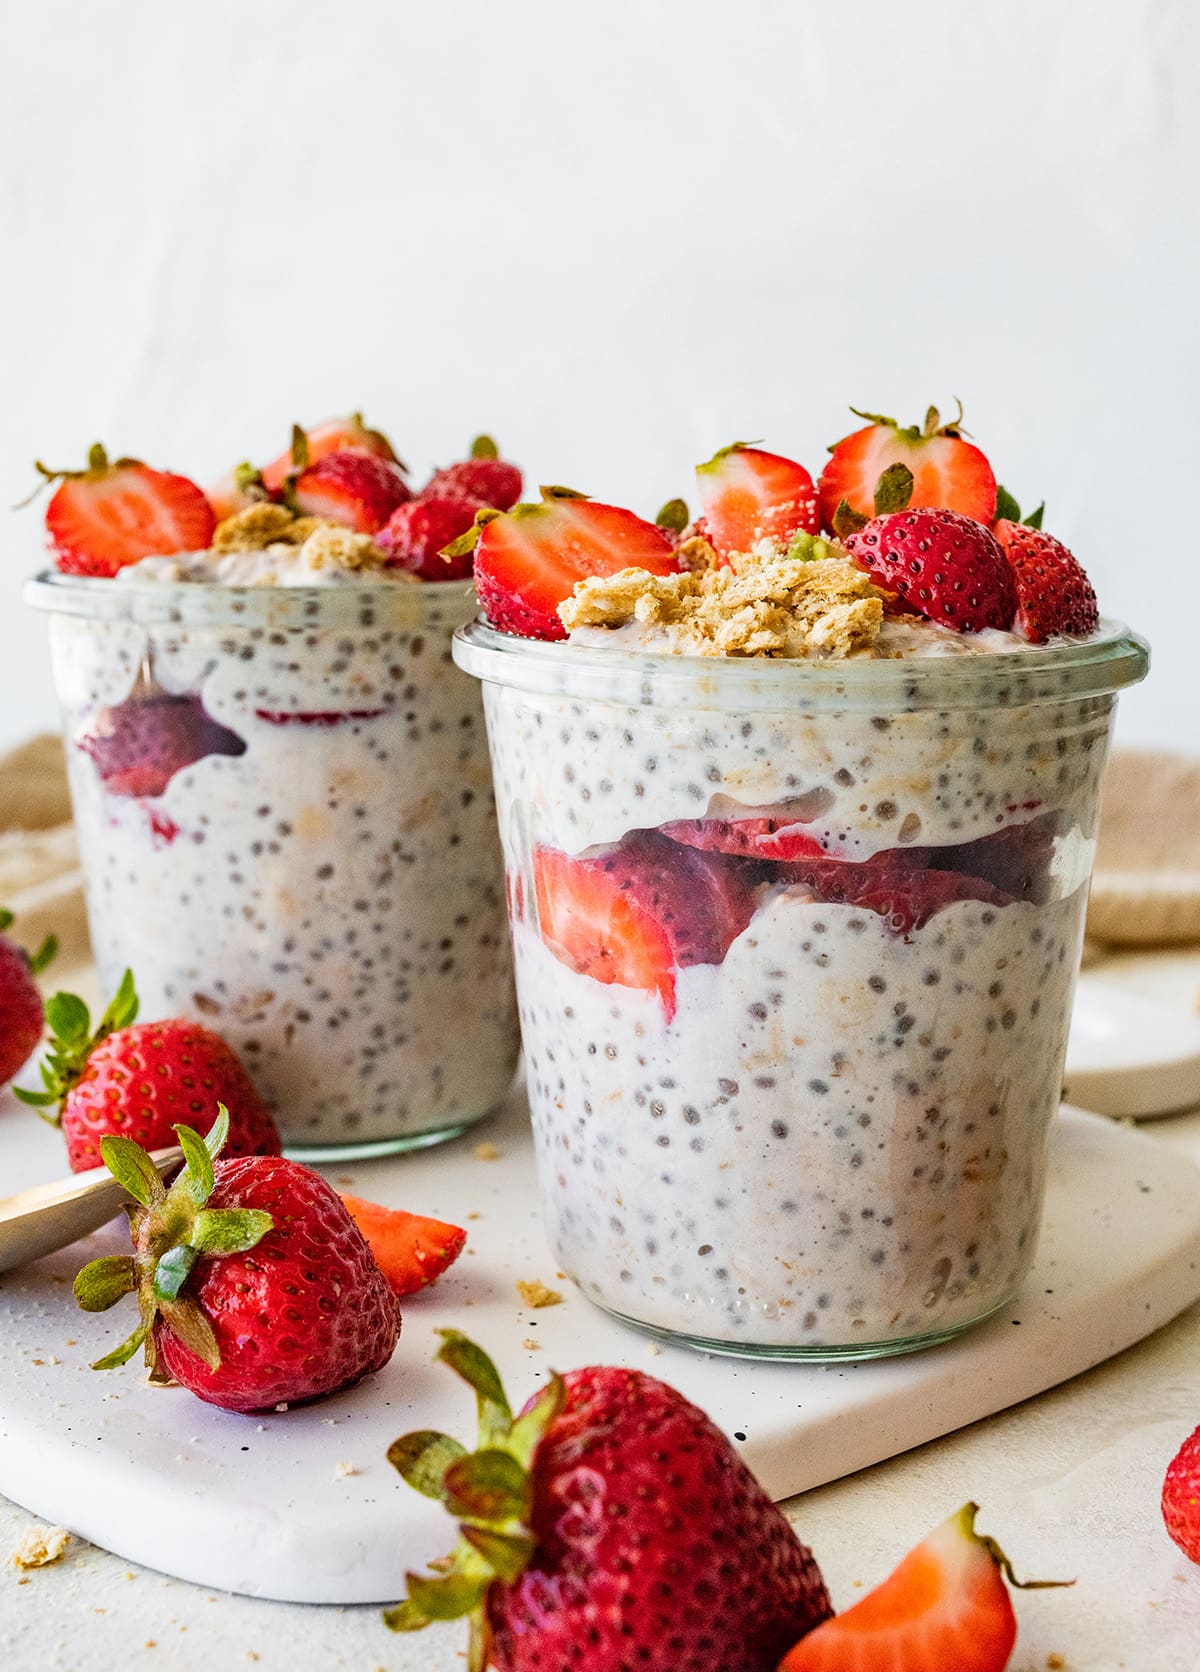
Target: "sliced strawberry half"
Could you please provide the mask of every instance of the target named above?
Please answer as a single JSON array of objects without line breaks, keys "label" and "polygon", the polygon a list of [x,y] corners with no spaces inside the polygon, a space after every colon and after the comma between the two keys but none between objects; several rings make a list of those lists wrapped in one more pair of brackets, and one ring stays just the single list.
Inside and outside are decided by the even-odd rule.
[{"label": "sliced strawberry half", "polygon": [[973,519],[954,511],[940,508],[903,511],[877,516],[843,540],[847,550],[881,588],[896,593],[904,607],[961,633],[1011,628],[1017,606],[1012,572],[1002,547],[991,532]]},{"label": "sliced strawberry half", "polygon": [[330,518],[360,533],[373,534],[385,524],[396,509],[410,498],[410,492],[397,466],[374,454],[360,451],[339,451],[328,454],[302,471],[285,490],[290,504],[302,515]]},{"label": "sliced strawberry half", "polygon": [[408,569],[427,581],[441,581],[466,578],[472,573],[473,553],[467,551],[453,557],[444,556],[445,549],[471,528],[483,502],[477,499],[448,493],[408,501],[398,506],[376,537],[376,543],[389,557],[389,566]]},{"label": "sliced strawberry half", "polygon": [[329,419],[306,431],[294,425],[292,446],[262,469],[262,479],[268,491],[275,495],[282,490],[288,477],[304,467],[295,456],[296,436],[303,436],[305,445],[304,464],[314,465],[330,454],[343,451],[358,451],[370,453],[394,464],[403,471],[404,467],[384,434],[365,425],[361,412],[348,417]]},{"label": "sliced strawberry half", "polygon": [[341,1200],[357,1225],[394,1293],[400,1296],[412,1294],[434,1282],[458,1257],[466,1243],[466,1230],[445,1222],[402,1210],[393,1209],[349,1195],[342,1195]]},{"label": "sliced strawberry half", "polygon": [[722,855],[709,854],[674,843],[653,831],[631,832],[610,854],[579,859],[549,848],[538,848],[534,856],[534,883],[539,931],[550,952],[567,966],[598,981],[657,993],[668,1022],[674,1017],[676,970],[699,964],[718,964],[754,914],[760,877],[756,867]]},{"label": "sliced strawberry half", "polygon": [[995,1543],[974,1531],[978,1506],[970,1503],[935,1530],[903,1560],[892,1575],[853,1606],[809,1632],[783,1659],[777,1672],[1000,1672],[1007,1666],[1017,1635],[1016,1618],[1004,1579],[1016,1584],[1009,1561]]},{"label": "sliced strawberry half", "polygon": [[851,410],[870,423],[835,444],[818,484],[822,526],[844,537],[875,515],[908,508],[945,507],[989,525],[996,513],[997,486],[992,468],[983,452],[963,437],[961,403],[955,420],[943,425],[937,408],[929,408],[923,426],[900,427],[894,418]]},{"label": "sliced strawberry half", "polygon": [[661,574],[676,572],[679,565],[670,541],[661,530],[627,510],[594,502],[567,489],[546,487],[542,503],[519,503],[506,513],[481,512],[473,529],[445,549],[452,558],[474,549],[475,583],[480,602],[492,626],[518,635],[549,640],[565,639],[566,633],[557,615],[557,606],[571,596],[576,581],[595,575],[612,575],[630,567]]},{"label": "sliced strawberry half", "polygon": [[820,527],[817,495],[810,473],[800,463],[738,441],[718,451],[711,460],[695,469],[706,535],[721,558],[727,561],[735,554],[752,552],[764,540],[784,550],[797,531],[816,533]]},{"label": "sliced strawberry half", "polygon": [[1053,635],[1088,635],[1099,626],[1098,601],[1091,583],[1081,565],[1064,544],[1042,529],[1002,518],[995,523],[992,531],[1003,549],[1011,569],[1018,604],[1014,628],[1032,643],[1044,643]]},{"label": "sliced strawberry half", "polygon": [[37,470],[48,480],[61,482],[47,506],[45,522],[50,546],[58,568],[65,573],[109,577],[147,555],[170,555],[208,549],[217,521],[205,493],[189,478],[149,467],[137,460],[123,457],[110,464],[104,448],[98,444],[90,449],[87,467],[81,471],[53,471],[38,463]]}]

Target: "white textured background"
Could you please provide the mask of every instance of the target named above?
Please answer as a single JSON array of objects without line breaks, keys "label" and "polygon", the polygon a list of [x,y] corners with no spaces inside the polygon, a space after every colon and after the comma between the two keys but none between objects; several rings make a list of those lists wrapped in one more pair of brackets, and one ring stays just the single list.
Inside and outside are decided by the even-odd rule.
[{"label": "white textured background", "polygon": [[[32,456],[72,463],[92,440],[204,478],[233,460],[276,452],[291,423],[362,405],[418,470],[452,457],[478,428],[491,427],[536,480],[562,481],[647,511],[690,484],[689,466],[734,436],[760,437],[819,468],[824,444],[852,427],[847,401],[910,417],[961,393],[971,427],[1022,502],[1048,498],[1048,523],[1086,560],[1108,611],[1135,622],[1155,643],[1155,675],[1123,704],[1123,737],[1200,747],[1183,718],[1195,705],[1200,563],[1189,505],[1199,462],[1200,6],[1179,0],[603,0],[424,0],[204,0],[203,4],[0,3],[0,505],[27,490]],[[0,574],[0,746],[54,720],[41,623],[24,615],[19,583],[39,557],[40,517],[9,517]]]}]

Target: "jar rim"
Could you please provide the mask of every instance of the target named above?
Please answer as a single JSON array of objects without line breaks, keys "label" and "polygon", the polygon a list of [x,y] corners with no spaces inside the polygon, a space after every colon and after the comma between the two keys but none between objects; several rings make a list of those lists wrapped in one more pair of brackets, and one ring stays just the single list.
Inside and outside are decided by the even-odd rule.
[{"label": "jar rim", "polygon": [[45,569],[26,581],[22,595],[29,606],[42,612],[99,620],[215,627],[260,626],[303,628],[333,625],[363,625],[363,612],[401,626],[414,627],[425,621],[459,624],[472,616],[477,608],[473,585],[463,579],[406,584],[357,581],[331,586],[230,585],[220,582],[141,580],[65,574]]},{"label": "jar rim", "polygon": [[457,665],[484,682],[529,693],[628,706],[685,706],[721,710],[869,710],[875,712],[1021,707],[1110,694],[1143,680],[1149,668],[1148,642],[1121,623],[1104,617],[1096,633],[1086,638],[981,655],[839,659],[699,657],[642,650],[622,650],[524,638],[499,631],[477,616],[454,632],[453,653]]}]

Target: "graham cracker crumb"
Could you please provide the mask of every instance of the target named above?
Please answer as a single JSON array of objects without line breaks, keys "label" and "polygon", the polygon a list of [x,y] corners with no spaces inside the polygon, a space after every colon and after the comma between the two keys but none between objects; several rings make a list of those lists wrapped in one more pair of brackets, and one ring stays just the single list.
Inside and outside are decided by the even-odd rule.
[{"label": "graham cracker crumb", "polygon": [[1046,1658],[1046,1666],[1049,1672],[1061,1672],[1066,1665],[1064,1656],[1055,1652],[1050,1652]]},{"label": "graham cracker crumb", "polygon": [[521,1344],[526,1350],[533,1351],[541,1350],[541,1343],[533,1337],[527,1337],[522,1340]]},{"label": "graham cracker crumb", "polygon": [[490,1142],[480,1142],[473,1146],[473,1154],[475,1158],[484,1161],[493,1161],[499,1159],[500,1152],[496,1145]]},{"label": "graham cracker crumb", "polygon": [[[336,523],[325,522],[318,525],[302,542],[302,554],[308,567],[315,570],[331,567],[354,571],[386,567],[388,559],[367,534],[359,533]],[[397,571],[406,574],[410,571]]]},{"label": "graham cracker crumb", "polygon": [[591,576],[575,584],[573,596],[559,605],[559,616],[566,629],[642,627],[646,640],[684,653],[711,656],[762,657],[784,656],[838,659],[872,650],[884,618],[884,595],[840,548],[821,541],[824,556],[813,558],[782,556],[767,550],[738,557],[738,567],[705,567],[670,575],[656,575],[630,568],[611,576]]},{"label": "graham cracker crumb", "polygon": [[18,1568],[25,1570],[43,1567],[58,1562],[64,1555],[70,1542],[71,1536],[68,1530],[60,1527],[55,1528],[33,1527],[25,1533],[12,1555],[12,1564]]},{"label": "graham cracker crumb", "polygon": [[561,1293],[549,1288],[538,1279],[532,1280],[516,1280],[516,1287],[523,1300],[530,1308],[539,1309],[560,1304],[564,1298]]},{"label": "graham cracker crumb", "polygon": [[286,506],[268,502],[257,502],[218,523],[213,536],[213,549],[221,553],[262,550],[273,544],[283,542],[292,543],[291,531],[297,519]]},{"label": "graham cracker crumb", "polygon": [[335,1464],[334,1475],[335,1480],[345,1479],[355,1476],[360,1472],[352,1462],[342,1461]]},{"label": "graham cracker crumb", "polygon": [[648,1351],[653,1355],[658,1357],[661,1353],[661,1347],[657,1342],[651,1341],[648,1344]]},{"label": "graham cracker crumb", "polygon": [[694,535],[681,541],[675,552],[683,570],[695,573],[701,573],[717,567],[719,560],[715,549],[707,539],[699,535]]}]

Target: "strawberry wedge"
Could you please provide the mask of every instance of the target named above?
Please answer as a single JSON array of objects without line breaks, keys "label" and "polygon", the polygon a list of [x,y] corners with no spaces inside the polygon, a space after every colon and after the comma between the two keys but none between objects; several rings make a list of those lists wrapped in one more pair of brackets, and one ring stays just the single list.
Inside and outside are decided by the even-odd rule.
[{"label": "strawberry wedge", "polygon": [[940,1672],[999,1672],[1007,1666],[1016,1638],[1016,1619],[1004,1578],[1016,1584],[1009,1562],[992,1540],[975,1533],[976,1504],[967,1504],[907,1555],[892,1575],[848,1610],[828,1620],[807,1635],[781,1660],[778,1672]]},{"label": "strawberry wedge", "polygon": [[556,610],[572,593],[576,582],[589,576],[608,576],[633,567],[661,575],[676,572],[679,566],[672,544],[663,531],[627,510],[601,504],[562,488],[542,488],[542,503],[518,503],[507,513],[481,512],[472,529],[444,549],[455,559],[474,549],[475,586],[484,612],[493,627],[526,637],[557,641],[567,636]]},{"label": "strawberry wedge", "polygon": [[700,964],[719,964],[733,941],[751,921],[757,902],[758,868],[745,861],[680,845],[652,831],[632,832],[613,851],[598,857],[576,858],[546,847],[534,853],[534,880],[539,930],[549,950],[563,964],[602,983],[625,986],[657,994],[668,1022],[674,1017],[676,970]]},{"label": "strawberry wedge", "polygon": [[936,408],[929,408],[923,426],[900,427],[894,418],[851,410],[869,423],[835,444],[818,484],[822,527],[843,537],[874,516],[907,508],[938,507],[953,510],[988,525],[996,514],[997,488],[992,468],[983,452],[963,437],[961,405],[955,420],[944,425]]},{"label": "strawberry wedge", "polygon": [[393,1292],[398,1296],[413,1294],[432,1283],[457,1259],[466,1241],[466,1232],[462,1228],[428,1217],[389,1208],[349,1195],[343,1195],[341,1200],[363,1236]]},{"label": "strawberry wedge", "polygon": [[718,451],[711,460],[695,469],[706,535],[721,558],[727,561],[735,554],[753,552],[764,540],[777,544],[782,552],[797,532],[817,533],[820,525],[818,501],[812,478],[804,466],[787,458],[738,442]]},{"label": "strawberry wedge", "polygon": [[[315,465],[332,454],[349,450],[369,453],[403,468],[386,436],[381,432],[365,426],[360,412],[347,417],[327,420],[302,433],[305,439],[305,460],[308,465]],[[279,493],[288,477],[296,473],[297,464],[292,447],[263,467],[262,479],[266,489],[272,494]]]},{"label": "strawberry wedge", "polygon": [[173,555],[208,548],[217,520],[204,492],[189,478],[152,468],[133,458],[120,458],[110,464],[104,448],[98,444],[91,448],[86,469],[75,471],[52,471],[39,464],[38,471],[48,480],[61,482],[46,508],[46,530],[58,569],[67,573],[107,577],[148,555]]}]

